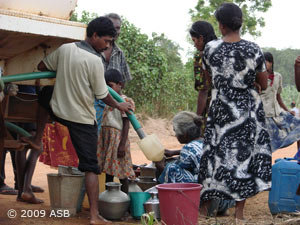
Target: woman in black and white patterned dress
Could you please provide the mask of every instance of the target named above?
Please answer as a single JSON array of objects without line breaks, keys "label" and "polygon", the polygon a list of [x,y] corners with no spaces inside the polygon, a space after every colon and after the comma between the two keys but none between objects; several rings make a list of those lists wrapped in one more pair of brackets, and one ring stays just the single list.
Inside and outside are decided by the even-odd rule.
[{"label": "woman in black and white patterned dress", "polygon": [[263,90],[267,88],[267,76],[264,57],[259,47],[254,43],[241,39],[239,34],[239,30],[242,24],[242,11],[238,6],[232,3],[223,3],[220,8],[216,11],[215,15],[219,23],[219,27],[223,37],[222,39],[209,42],[205,48],[203,58],[204,68],[211,76],[213,88],[212,93],[212,98],[205,133],[205,143],[204,152],[201,161],[201,166],[199,180],[203,185],[201,196],[202,203],[201,214],[206,215],[208,205],[210,200],[219,198],[236,200],[236,205],[235,216],[238,223],[243,223],[243,210],[246,199],[262,191],[269,189],[271,185],[271,148],[269,134],[265,127],[265,116],[261,99],[256,89],[255,81]]}]

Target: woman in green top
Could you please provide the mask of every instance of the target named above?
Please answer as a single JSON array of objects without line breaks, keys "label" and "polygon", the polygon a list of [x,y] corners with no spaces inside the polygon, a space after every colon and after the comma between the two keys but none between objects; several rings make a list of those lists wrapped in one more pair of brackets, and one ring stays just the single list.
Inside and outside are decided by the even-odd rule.
[{"label": "woman in green top", "polygon": [[194,66],[195,86],[195,90],[198,91],[197,111],[197,115],[201,116],[203,117],[202,134],[204,134],[204,130],[206,122],[208,112],[208,108],[210,103],[211,97],[211,82],[205,74],[202,68],[202,53],[206,44],[211,41],[217,39],[213,28],[211,24],[205,21],[196,21],[192,26],[189,32],[190,32],[191,37],[197,50],[194,57]]}]

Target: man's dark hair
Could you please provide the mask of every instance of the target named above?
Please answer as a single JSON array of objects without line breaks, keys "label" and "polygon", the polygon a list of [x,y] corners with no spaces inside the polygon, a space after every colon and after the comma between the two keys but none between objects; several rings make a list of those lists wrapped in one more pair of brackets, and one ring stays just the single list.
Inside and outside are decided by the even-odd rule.
[{"label": "man's dark hair", "polygon": [[99,17],[94,19],[88,24],[87,31],[87,37],[92,37],[92,36],[96,31],[96,33],[99,37],[104,36],[106,36],[115,37],[117,33],[112,22],[109,18],[105,17]]},{"label": "man's dark hair", "polygon": [[117,84],[122,82],[123,83],[124,81],[122,76],[120,72],[118,71],[120,70],[114,69],[110,69],[105,72],[105,77],[106,83],[111,82],[113,82]]},{"label": "man's dark hair", "polygon": [[242,11],[236,4],[232,3],[224,3],[216,10],[215,15],[215,16],[218,22],[225,26],[233,31],[235,31],[239,30],[242,25],[243,21],[243,16]]},{"label": "man's dark hair", "polygon": [[201,36],[203,36],[204,41],[204,45],[205,45],[210,41],[217,39],[216,35],[215,34],[214,30],[211,24],[205,21],[198,21],[194,23],[193,24],[189,32],[192,37],[198,38]]}]

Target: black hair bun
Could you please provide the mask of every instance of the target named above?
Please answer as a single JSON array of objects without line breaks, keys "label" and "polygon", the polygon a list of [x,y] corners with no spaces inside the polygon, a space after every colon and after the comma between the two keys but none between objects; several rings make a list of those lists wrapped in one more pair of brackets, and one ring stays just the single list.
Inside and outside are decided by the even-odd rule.
[{"label": "black hair bun", "polygon": [[231,25],[232,23],[232,28],[235,30],[239,29],[242,25],[242,18],[238,17],[233,17],[232,20]]}]

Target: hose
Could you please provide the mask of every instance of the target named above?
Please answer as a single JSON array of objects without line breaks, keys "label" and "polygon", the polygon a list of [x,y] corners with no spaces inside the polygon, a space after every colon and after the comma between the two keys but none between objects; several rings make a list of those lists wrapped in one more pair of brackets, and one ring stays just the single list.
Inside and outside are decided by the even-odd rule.
[{"label": "hose", "polygon": [[[20,81],[38,79],[53,78],[57,77],[55,72],[47,71],[43,71],[45,72],[36,72],[19,74],[6,76],[1,77],[0,79],[5,83]],[[137,133],[140,138],[141,139],[142,139],[146,136],[142,129],[142,128],[136,117],[132,111],[131,114],[127,113],[128,118],[130,121],[133,127]],[[110,94],[111,94],[114,99],[118,102],[125,102],[123,98],[116,92],[111,88],[107,85]]]}]

